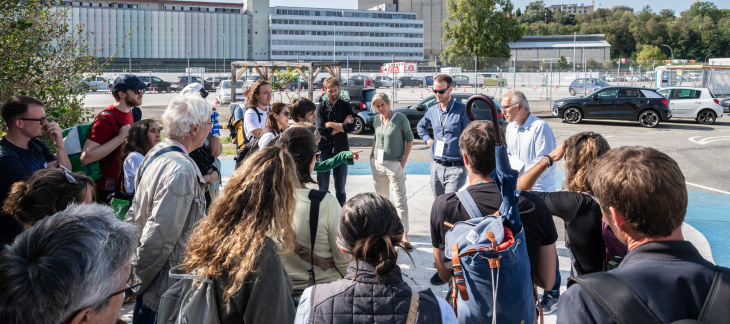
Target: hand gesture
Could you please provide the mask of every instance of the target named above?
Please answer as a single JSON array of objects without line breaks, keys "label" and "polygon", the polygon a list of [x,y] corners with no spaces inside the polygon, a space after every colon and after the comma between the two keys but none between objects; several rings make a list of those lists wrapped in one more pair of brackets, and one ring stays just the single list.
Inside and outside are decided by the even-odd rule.
[{"label": "hand gesture", "polygon": [[567,141],[564,141],[559,145],[551,152],[547,155],[555,162],[556,162],[560,160],[565,156],[567,144]]},{"label": "hand gesture", "polygon": [[55,147],[63,146],[63,140],[62,131],[60,127],[57,123],[53,122],[48,122],[43,128],[44,132],[45,131],[49,138],[53,143]]},{"label": "hand gesture", "polygon": [[353,116],[349,115],[348,115],[343,122],[344,123],[353,123],[354,121],[354,120]]},{"label": "hand gesture", "polygon": [[352,151],[352,156],[355,160],[359,160],[359,153],[363,152],[363,150],[360,150],[356,151]]}]

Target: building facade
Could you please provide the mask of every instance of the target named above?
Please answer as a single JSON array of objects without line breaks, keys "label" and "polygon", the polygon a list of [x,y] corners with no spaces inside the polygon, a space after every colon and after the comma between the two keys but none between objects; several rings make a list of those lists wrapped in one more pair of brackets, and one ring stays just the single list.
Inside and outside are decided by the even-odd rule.
[{"label": "building facade", "polygon": [[420,61],[424,59],[424,25],[422,20],[418,20],[415,13],[363,10],[354,10],[290,7],[277,7],[270,8],[270,38],[271,60],[291,61],[296,60],[319,61],[344,60],[381,61]]},{"label": "building facade", "polygon": [[594,5],[586,5],[580,4],[582,5],[574,4],[562,4],[558,5],[552,5],[547,8],[553,13],[560,11],[565,13],[569,13],[577,15],[582,14],[588,14],[593,13],[594,9]]},{"label": "building facade", "polygon": [[563,35],[541,36],[523,36],[521,40],[509,43],[512,60],[516,61],[518,66],[527,61],[533,61],[537,62],[546,61],[551,61],[556,62],[563,55],[571,64],[574,60],[579,66],[583,62],[589,59],[593,59],[600,64],[606,61],[610,60],[610,49],[611,45],[605,40],[605,34],[593,34],[591,35]]}]

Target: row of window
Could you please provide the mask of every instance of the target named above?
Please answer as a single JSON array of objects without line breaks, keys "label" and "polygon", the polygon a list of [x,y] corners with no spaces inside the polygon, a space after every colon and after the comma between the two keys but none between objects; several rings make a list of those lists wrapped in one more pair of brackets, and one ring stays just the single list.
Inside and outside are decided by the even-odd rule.
[{"label": "row of window", "polygon": [[[308,56],[317,56],[332,57],[332,52],[322,51],[276,51],[272,50],[271,55]],[[369,57],[382,57],[391,58],[392,56],[399,57],[422,57],[422,53],[396,52],[362,52],[362,56]],[[341,52],[339,51],[335,53],[339,57],[351,56],[354,57],[360,55],[360,52]]]},{"label": "row of window", "polygon": [[284,15],[315,16],[334,17],[345,17],[368,18],[398,19],[416,20],[416,14],[404,13],[393,13],[371,12],[360,12],[340,10],[339,11],[325,10],[305,10],[283,9],[277,9],[275,14]]},{"label": "row of window", "polygon": [[[399,43],[377,42],[357,42],[337,41],[335,46],[376,47],[401,47],[422,48],[424,44],[420,43]],[[293,40],[271,40],[271,45],[285,45],[308,46],[333,46],[333,41],[315,41]]]},{"label": "row of window", "polygon": [[423,24],[394,23],[374,22],[350,21],[333,21],[311,20],[280,19],[271,19],[271,24],[279,24],[302,25],[340,26],[347,27],[373,27],[396,28],[423,28]]},{"label": "row of window", "polygon": [[[413,38],[423,38],[423,34],[398,33],[366,32],[348,32],[338,31],[334,34],[337,36],[364,37],[390,37]],[[276,30],[272,29],[271,32],[272,35],[292,35],[315,36],[332,36],[334,31],[317,31],[295,30]]]},{"label": "row of window", "polygon": [[60,6],[69,7],[106,7],[110,8],[133,9],[138,9],[138,4],[114,3],[100,3],[84,2],[80,2],[62,1]]},{"label": "row of window", "polygon": [[235,8],[221,8],[203,7],[199,7],[177,6],[167,6],[167,4],[164,8],[165,11],[191,11],[216,12],[220,12],[241,13],[241,9]]}]

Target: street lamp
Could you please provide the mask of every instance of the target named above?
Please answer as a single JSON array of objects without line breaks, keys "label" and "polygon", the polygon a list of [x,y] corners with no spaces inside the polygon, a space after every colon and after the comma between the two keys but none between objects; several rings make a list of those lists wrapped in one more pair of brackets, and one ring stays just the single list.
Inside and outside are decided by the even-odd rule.
[{"label": "street lamp", "polygon": [[669,48],[671,53],[671,58],[673,62],[673,51],[671,47],[665,44],[661,45]]},{"label": "street lamp", "polygon": [[360,36],[356,36],[359,40],[359,47],[360,51],[359,60],[359,73],[362,73],[361,69],[362,51],[362,44]]}]

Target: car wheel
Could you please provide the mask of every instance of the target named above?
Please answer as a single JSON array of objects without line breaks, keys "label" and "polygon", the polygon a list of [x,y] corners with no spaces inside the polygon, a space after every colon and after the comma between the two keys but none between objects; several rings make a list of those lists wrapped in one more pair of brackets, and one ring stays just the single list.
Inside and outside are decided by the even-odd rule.
[{"label": "car wheel", "polygon": [[355,119],[355,126],[352,133],[355,134],[359,134],[363,133],[366,127],[364,121],[361,117],[357,116],[353,119]]},{"label": "car wheel", "polygon": [[572,124],[576,124],[582,121],[583,115],[582,117],[582,112],[579,108],[571,107],[573,108],[568,108],[564,113],[564,117],[563,117],[566,122]]},{"label": "car wheel", "polygon": [[638,120],[641,125],[645,127],[651,128],[655,127],[659,124],[660,118],[659,114],[655,111],[650,109],[642,112],[639,116]]},{"label": "car wheel", "polygon": [[571,88],[570,87],[569,92],[571,96],[575,96],[576,94],[576,92],[574,88]]},{"label": "car wheel", "polygon": [[424,87],[424,85],[421,81],[421,83],[419,83],[419,87],[422,88]]},{"label": "car wheel", "polygon": [[292,91],[296,91],[296,89],[297,89],[295,85],[292,85],[290,89]]},{"label": "car wheel", "polygon": [[710,125],[714,124],[716,119],[716,115],[713,111],[709,110],[706,109],[706,110],[699,111],[701,112],[697,115],[697,121],[702,124],[709,125]]},{"label": "car wheel", "polygon": [[166,87],[165,90],[166,93],[170,93],[171,91],[171,87]]}]

